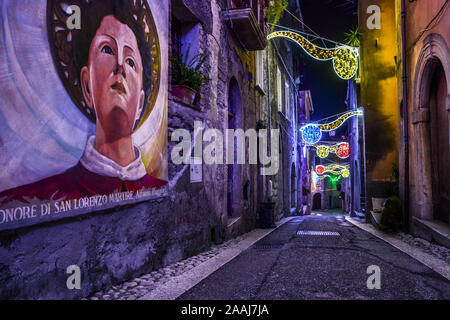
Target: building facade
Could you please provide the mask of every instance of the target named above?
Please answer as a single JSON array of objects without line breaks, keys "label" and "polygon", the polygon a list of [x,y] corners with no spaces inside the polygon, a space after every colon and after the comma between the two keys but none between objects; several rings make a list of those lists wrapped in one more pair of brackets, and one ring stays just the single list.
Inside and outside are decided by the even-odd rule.
[{"label": "building facade", "polygon": [[[400,112],[399,133],[403,138],[399,140],[400,158],[400,191],[409,198],[409,213],[407,223],[412,233],[445,245],[450,246],[448,235],[450,220],[450,170],[449,163],[450,155],[449,130],[450,104],[449,94],[450,84],[450,18],[448,1],[396,1],[399,42],[404,41],[406,55],[405,59],[406,69],[399,70],[398,76],[400,89],[404,89],[403,78],[405,81],[406,93],[402,90],[399,99],[402,107]],[[405,16],[404,29],[401,28],[401,15]],[[407,101],[407,105],[402,104]]]},{"label": "building facade", "polygon": [[[0,232],[0,298],[19,298],[66,299],[86,297],[92,293],[184,259],[207,249],[214,243],[219,243],[258,227],[260,204],[269,200],[275,201],[274,221],[289,215],[301,214],[304,201],[301,192],[305,168],[301,166],[301,153],[298,147],[297,126],[305,107],[299,103],[297,78],[300,70],[293,58],[296,51],[281,41],[267,44],[265,38],[267,32],[264,19],[266,5],[264,1],[174,0],[170,1],[156,1],[152,4],[167,14],[167,30],[169,42],[169,55],[181,54],[191,58],[198,54],[206,54],[205,62],[201,69],[209,80],[203,85],[194,102],[189,103],[174,94],[169,80],[167,121],[168,133],[168,194],[154,200],[113,208],[106,211],[94,211],[81,216]],[[182,141],[173,134],[183,129],[192,139],[192,158],[197,155],[194,146],[197,140],[205,150],[219,135],[226,136],[226,129],[259,130],[279,130],[279,168],[274,175],[261,175],[262,164],[236,163],[228,164],[220,160],[210,164],[174,164],[171,160],[175,147]],[[75,264],[82,270],[81,290],[68,290],[66,268]],[[205,139],[207,129],[214,129],[217,134]],[[45,21],[45,10],[40,10],[36,18]],[[245,150],[250,150],[251,141],[245,138]],[[272,198],[268,199],[269,185],[272,185]]]},{"label": "building facade", "polygon": [[367,212],[372,211],[372,198],[386,198],[398,195],[394,187],[395,183],[393,176],[393,166],[398,168],[398,129],[399,113],[397,83],[397,70],[399,61],[396,32],[396,13],[394,1],[377,0],[373,1],[364,0],[358,2],[359,12],[359,25],[361,48],[360,106],[364,107],[365,132],[360,135],[365,134],[366,177],[366,202]]}]

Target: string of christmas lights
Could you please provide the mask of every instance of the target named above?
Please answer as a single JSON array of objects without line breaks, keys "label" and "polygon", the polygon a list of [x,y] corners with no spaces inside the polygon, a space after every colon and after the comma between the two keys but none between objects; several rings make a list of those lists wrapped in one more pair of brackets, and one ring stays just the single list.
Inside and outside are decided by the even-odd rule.
[{"label": "string of christmas lights", "polygon": [[350,153],[350,147],[348,143],[347,142],[343,142],[333,145],[322,145],[314,144],[309,146],[316,148],[316,154],[321,158],[327,158],[330,153],[335,153],[339,158],[344,159],[349,157]]},{"label": "string of christmas lights", "polygon": [[332,131],[336,130],[341,126],[342,126],[345,121],[354,116],[360,115],[364,115],[362,111],[358,110],[359,111],[351,111],[344,114],[334,121],[330,123],[324,124],[320,124],[318,125],[320,130],[323,131]]},{"label": "string of christmas lights", "polygon": [[309,144],[315,144],[321,140],[322,136],[322,131],[327,131],[325,132],[337,130],[339,127],[343,125],[345,121],[354,116],[363,115],[363,111],[357,110],[359,111],[351,111],[343,114],[336,120],[329,123],[321,124],[310,123],[303,126],[300,129],[302,136],[303,141]]},{"label": "string of christmas lights", "polygon": [[311,42],[302,35],[296,32],[288,31],[276,31],[271,33],[267,37],[267,39],[280,38],[285,38],[296,42],[308,55],[317,60],[322,61],[333,60],[333,67],[337,75],[342,79],[347,80],[353,78],[357,73],[359,65],[359,49],[357,48],[345,45],[340,45],[332,49],[320,47]]},{"label": "string of christmas lights", "polygon": [[331,164],[327,166],[319,165],[317,165],[315,170],[318,175],[320,176],[327,173],[331,173],[335,175],[342,175],[342,177],[347,178],[349,177],[350,173],[349,169],[350,167],[349,165]]}]

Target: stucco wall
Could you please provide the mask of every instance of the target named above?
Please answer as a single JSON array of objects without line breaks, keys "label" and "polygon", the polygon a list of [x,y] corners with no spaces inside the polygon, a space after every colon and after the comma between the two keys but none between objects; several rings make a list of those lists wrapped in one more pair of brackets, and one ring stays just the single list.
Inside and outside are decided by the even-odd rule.
[{"label": "stucco wall", "polygon": [[[365,110],[365,126],[367,173],[367,198],[369,209],[371,205],[371,197],[386,196],[385,191],[386,183],[392,179],[392,163],[398,164],[398,133],[397,129],[399,109],[396,72],[397,46],[397,41],[395,13],[395,2],[391,0],[361,0],[359,4],[359,28],[361,35],[361,103]],[[371,5],[377,5],[381,10],[381,29],[368,29],[367,20],[370,16],[366,9]]]}]

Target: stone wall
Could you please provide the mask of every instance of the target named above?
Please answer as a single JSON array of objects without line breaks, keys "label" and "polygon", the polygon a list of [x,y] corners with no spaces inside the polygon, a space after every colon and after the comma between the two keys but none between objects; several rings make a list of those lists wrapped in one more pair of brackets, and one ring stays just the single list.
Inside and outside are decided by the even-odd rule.
[{"label": "stone wall", "polygon": [[[412,3],[405,2],[406,14],[407,78],[408,92],[404,93],[400,90],[399,101],[408,94],[408,105],[401,113],[408,113],[409,119],[409,168],[405,169],[404,164],[405,160],[404,139],[399,140],[400,156],[400,188],[402,195],[405,189],[404,178],[405,170],[409,170],[409,183],[410,225],[412,233],[431,239],[431,233],[421,224],[420,220],[436,220],[448,227],[449,222],[450,194],[448,183],[450,169],[448,161],[449,154],[450,120],[450,101],[449,97],[450,83],[450,66],[449,62],[450,48],[449,38],[450,34],[449,7],[445,0],[438,0],[427,3],[417,1]],[[438,85],[435,81],[437,69],[444,73],[441,85],[445,92],[443,97],[437,98],[441,102],[433,101],[432,95],[436,93]],[[402,88],[402,64],[398,69],[399,88]],[[399,132],[403,134],[403,114],[401,114],[399,125]],[[397,0],[397,12],[400,17],[400,1]],[[397,29],[401,40],[401,29],[399,24]],[[441,129],[440,137],[449,136],[445,138],[438,138],[437,133]],[[436,185],[442,179],[440,188]]]},{"label": "stone wall", "polygon": [[[236,36],[237,30],[232,30],[222,17],[223,1],[215,0],[174,0],[172,4],[189,11],[190,23],[198,24],[198,51],[209,54],[203,69],[210,81],[204,85],[194,105],[189,105],[178,100],[169,93],[168,113],[169,191],[166,197],[133,205],[119,207],[106,211],[90,213],[82,216],[0,233],[0,299],[67,299],[80,298],[204,251],[214,242],[219,243],[230,237],[249,231],[257,226],[258,220],[257,210],[259,201],[265,200],[267,177],[260,176],[256,165],[237,165],[232,169],[236,172],[233,203],[234,215],[229,217],[227,211],[227,164],[203,165],[203,182],[190,183],[190,165],[175,165],[170,160],[172,149],[177,142],[169,140],[173,131],[180,128],[187,129],[193,135],[194,121],[200,121],[205,129],[214,128],[223,132],[227,127],[229,86],[234,80],[239,89],[241,100],[238,123],[244,130],[256,127],[257,120],[268,121],[267,97],[254,88],[255,53],[243,51]],[[289,138],[283,142],[283,148],[289,155],[284,158],[280,173],[290,183],[290,168],[295,159],[295,139]],[[82,276],[81,290],[68,290],[66,268],[71,265],[77,265],[81,268]],[[279,186],[279,210],[286,214],[290,185]],[[277,127],[278,116],[276,106],[272,111],[272,127]],[[296,127],[289,123],[285,123],[286,130],[292,133]],[[266,89],[268,77],[266,72]]]}]

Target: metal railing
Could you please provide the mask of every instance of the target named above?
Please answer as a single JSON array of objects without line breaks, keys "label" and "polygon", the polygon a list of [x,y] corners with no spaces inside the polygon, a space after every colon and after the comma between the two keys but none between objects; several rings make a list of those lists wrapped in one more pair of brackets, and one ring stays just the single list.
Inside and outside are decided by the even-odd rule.
[{"label": "metal railing", "polygon": [[252,8],[254,14],[263,33],[265,33],[265,8],[266,10],[265,0],[227,0],[227,10],[240,9]]}]

